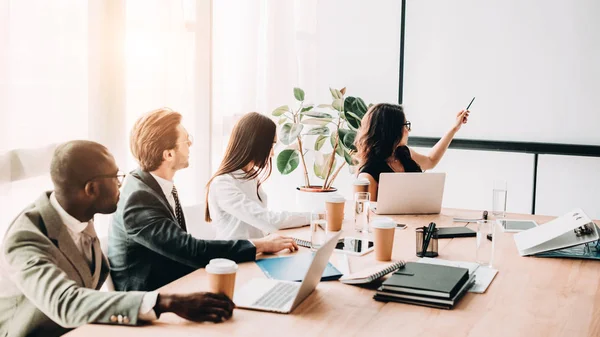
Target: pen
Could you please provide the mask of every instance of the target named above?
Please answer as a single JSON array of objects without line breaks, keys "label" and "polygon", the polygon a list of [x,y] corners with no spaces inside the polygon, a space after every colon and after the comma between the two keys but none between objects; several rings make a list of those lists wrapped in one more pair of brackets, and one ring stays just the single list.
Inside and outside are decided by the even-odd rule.
[{"label": "pen", "polygon": [[437,225],[433,222],[431,222],[428,227],[427,230],[427,232],[423,243],[422,252],[423,256],[425,256],[432,234],[436,226]]}]

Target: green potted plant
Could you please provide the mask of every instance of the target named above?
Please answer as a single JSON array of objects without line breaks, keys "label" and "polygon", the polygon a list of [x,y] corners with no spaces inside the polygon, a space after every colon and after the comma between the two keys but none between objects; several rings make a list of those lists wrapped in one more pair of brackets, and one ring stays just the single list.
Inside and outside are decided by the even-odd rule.
[{"label": "green potted plant", "polygon": [[[305,103],[305,92],[299,88],[294,88],[295,105],[291,107],[287,105],[278,107],[272,112],[273,116],[279,117],[279,129],[278,136],[279,142],[287,147],[277,155],[276,164],[278,170],[283,176],[294,172],[299,166],[303,169],[304,182],[297,190],[304,192],[332,192],[337,190],[333,185],[338,174],[345,165],[354,166],[356,163],[352,156],[356,150],[354,143],[357,131],[368,108],[361,97],[345,96],[346,88],[338,89],[330,89],[332,100],[330,104],[313,105]],[[314,176],[319,182],[311,181],[309,170],[314,171]],[[312,163],[307,160],[312,157]]]}]

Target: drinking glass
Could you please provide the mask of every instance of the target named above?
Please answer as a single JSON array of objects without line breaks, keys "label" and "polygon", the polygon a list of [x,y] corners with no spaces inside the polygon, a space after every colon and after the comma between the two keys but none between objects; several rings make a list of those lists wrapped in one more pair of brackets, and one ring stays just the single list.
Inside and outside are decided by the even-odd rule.
[{"label": "drinking glass", "polygon": [[495,180],[493,187],[493,199],[492,214],[497,218],[504,218],[506,214],[507,190],[507,182],[504,180]]},{"label": "drinking glass", "polygon": [[321,247],[326,241],[327,229],[326,212],[325,210],[311,211],[310,228],[311,233],[310,238],[310,246],[311,250],[315,251]]},{"label": "drinking glass", "polygon": [[[481,220],[477,222],[476,243],[476,262],[482,266],[491,268],[493,263],[496,236],[495,234],[496,220]],[[487,234],[491,234],[492,240],[487,239]]]},{"label": "drinking glass", "polygon": [[369,233],[369,228],[368,226],[369,222],[370,192],[358,192],[354,194],[354,216],[355,230],[362,233]]}]

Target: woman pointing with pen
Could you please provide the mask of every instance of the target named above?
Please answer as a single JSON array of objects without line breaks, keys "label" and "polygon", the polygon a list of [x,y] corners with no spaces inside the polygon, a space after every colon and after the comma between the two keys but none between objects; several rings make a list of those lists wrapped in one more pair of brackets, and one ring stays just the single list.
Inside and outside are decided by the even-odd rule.
[{"label": "woman pointing with pen", "polygon": [[382,103],[372,106],[364,117],[355,142],[359,164],[359,178],[369,179],[369,190],[371,197],[371,201],[377,201],[378,182],[380,173],[389,172],[422,172],[434,168],[440,161],[452,140],[463,124],[467,123],[469,115],[469,110],[463,110],[457,113],[455,121],[450,129],[436,144],[426,156],[407,147],[409,133],[412,127],[411,122],[407,120],[402,105]]}]

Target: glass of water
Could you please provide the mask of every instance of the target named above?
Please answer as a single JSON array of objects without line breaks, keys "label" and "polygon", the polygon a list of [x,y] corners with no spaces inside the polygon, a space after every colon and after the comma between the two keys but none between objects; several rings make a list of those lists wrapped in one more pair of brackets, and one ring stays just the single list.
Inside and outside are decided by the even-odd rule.
[{"label": "glass of water", "polygon": [[370,198],[370,192],[357,192],[354,196],[354,216],[355,230],[362,233],[369,233],[369,220]]},{"label": "glass of water", "polygon": [[310,229],[311,233],[310,238],[311,250],[315,251],[321,247],[325,243],[326,239],[326,230],[327,228],[326,213],[325,209],[311,212]]},{"label": "glass of water", "polygon": [[493,201],[492,214],[497,218],[504,218],[506,214],[507,190],[507,182],[504,180],[495,180],[493,187]]},{"label": "glass of water", "polygon": [[[476,262],[482,266],[488,267],[492,267],[494,256],[495,242],[496,238],[495,232],[496,220],[481,220],[477,222],[476,243]],[[492,236],[488,239],[488,234]]]}]

